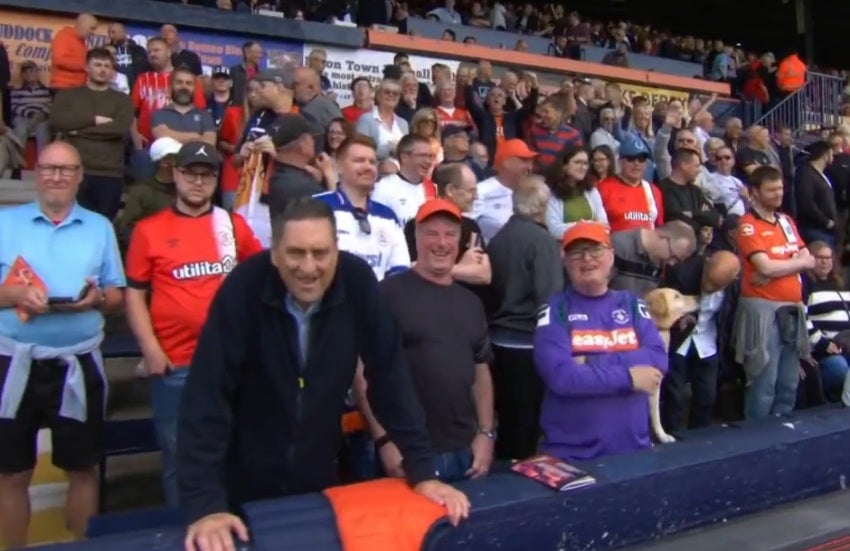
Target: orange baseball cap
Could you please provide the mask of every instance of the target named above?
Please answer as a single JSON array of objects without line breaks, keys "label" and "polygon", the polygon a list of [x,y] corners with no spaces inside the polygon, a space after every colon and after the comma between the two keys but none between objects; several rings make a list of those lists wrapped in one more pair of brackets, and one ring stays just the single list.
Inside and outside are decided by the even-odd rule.
[{"label": "orange baseball cap", "polygon": [[418,210],[415,219],[415,223],[420,223],[432,216],[438,214],[447,214],[461,222],[462,215],[458,207],[453,203],[445,199],[439,198],[426,200]]},{"label": "orange baseball cap", "polygon": [[563,234],[562,241],[562,247],[565,249],[576,242],[582,240],[586,240],[605,245],[611,247],[610,232],[606,226],[597,222],[578,222],[571,227]]},{"label": "orange baseball cap", "polygon": [[514,138],[504,141],[498,146],[494,160],[496,168],[500,167],[504,161],[510,158],[515,157],[523,159],[534,159],[539,153],[532,151],[523,140]]}]

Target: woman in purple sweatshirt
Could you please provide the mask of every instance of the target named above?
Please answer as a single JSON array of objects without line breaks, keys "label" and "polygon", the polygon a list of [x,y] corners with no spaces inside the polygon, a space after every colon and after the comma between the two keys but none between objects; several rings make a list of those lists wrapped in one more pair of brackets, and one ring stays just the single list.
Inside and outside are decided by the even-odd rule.
[{"label": "woman in purple sweatshirt", "polygon": [[653,324],[643,302],[627,291],[609,290],[608,285],[614,258],[607,226],[593,222],[581,222],[569,229],[563,236],[564,262],[571,286],[551,299],[540,311],[534,342],[535,364],[546,388],[541,417],[541,426],[545,436],[540,448],[542,452],[564,459],[586,459],[635,451],[650,446],[648,394],[657,389],[668,366],[668,358],[662,339]]}]

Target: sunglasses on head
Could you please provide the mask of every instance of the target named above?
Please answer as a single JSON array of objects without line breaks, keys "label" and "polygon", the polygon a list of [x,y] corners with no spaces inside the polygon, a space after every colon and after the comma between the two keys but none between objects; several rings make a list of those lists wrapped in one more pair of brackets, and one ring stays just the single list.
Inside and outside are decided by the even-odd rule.
[{"label": "sunglasses on head", "polygon": [[361,208],[354,208],[352,211],[353,216],[358,223],[359,230],[363,233],[367,235],[371,235],[371,225],[368,219],[368,213]]}]

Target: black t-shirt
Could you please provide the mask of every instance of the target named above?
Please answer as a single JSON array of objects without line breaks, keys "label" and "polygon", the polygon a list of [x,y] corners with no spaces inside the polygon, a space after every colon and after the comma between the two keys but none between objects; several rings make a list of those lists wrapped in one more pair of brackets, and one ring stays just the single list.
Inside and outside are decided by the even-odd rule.
[{"label": "black t-shirt", "polygon": [[486,319],[482,305],[470,291],[458,284],[442,285],[430,282],[413,270],[386,278],[380,284],[381,292],[399,324],[404,355],[421,405],[426,415],[428,433],[435,452],[440,453],[468,447],[476,433],[478,422],[472,391],[476,364],[490,362],[492,358]]}]

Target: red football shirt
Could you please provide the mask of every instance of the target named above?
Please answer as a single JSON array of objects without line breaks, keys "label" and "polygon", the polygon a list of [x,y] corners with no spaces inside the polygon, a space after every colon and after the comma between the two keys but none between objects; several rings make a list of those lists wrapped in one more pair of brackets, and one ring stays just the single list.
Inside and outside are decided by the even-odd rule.
[{"label": "red football shirt", "polygon": [[[211,212],[197,217],[185,215],[172,208],[167,208],[139,222],[133,231],[126,259],[126,273],[130,287],[150,290],[150,314],[154,332],[165,354],[174,366],[185,366],[189,365],[210,305],[225,276],[232,269],[234,262],[221,259],[214,233]],[[233,213],[232,220],[238,262],[262,250],[261,245],[243,218]]]},{"label": "red football shirt", "polygon": [[656,218],[653,222],[650,212],[650,207],[644,189],[642,185],[633,186],[624,182],[618,176],[611,176],[601,181],[597,188],[600,194],[612,232],[626,231],[645,228],[652,229],[664,223],[662,199],[660,191],[654,184],[650,184],[657,214]]}]

